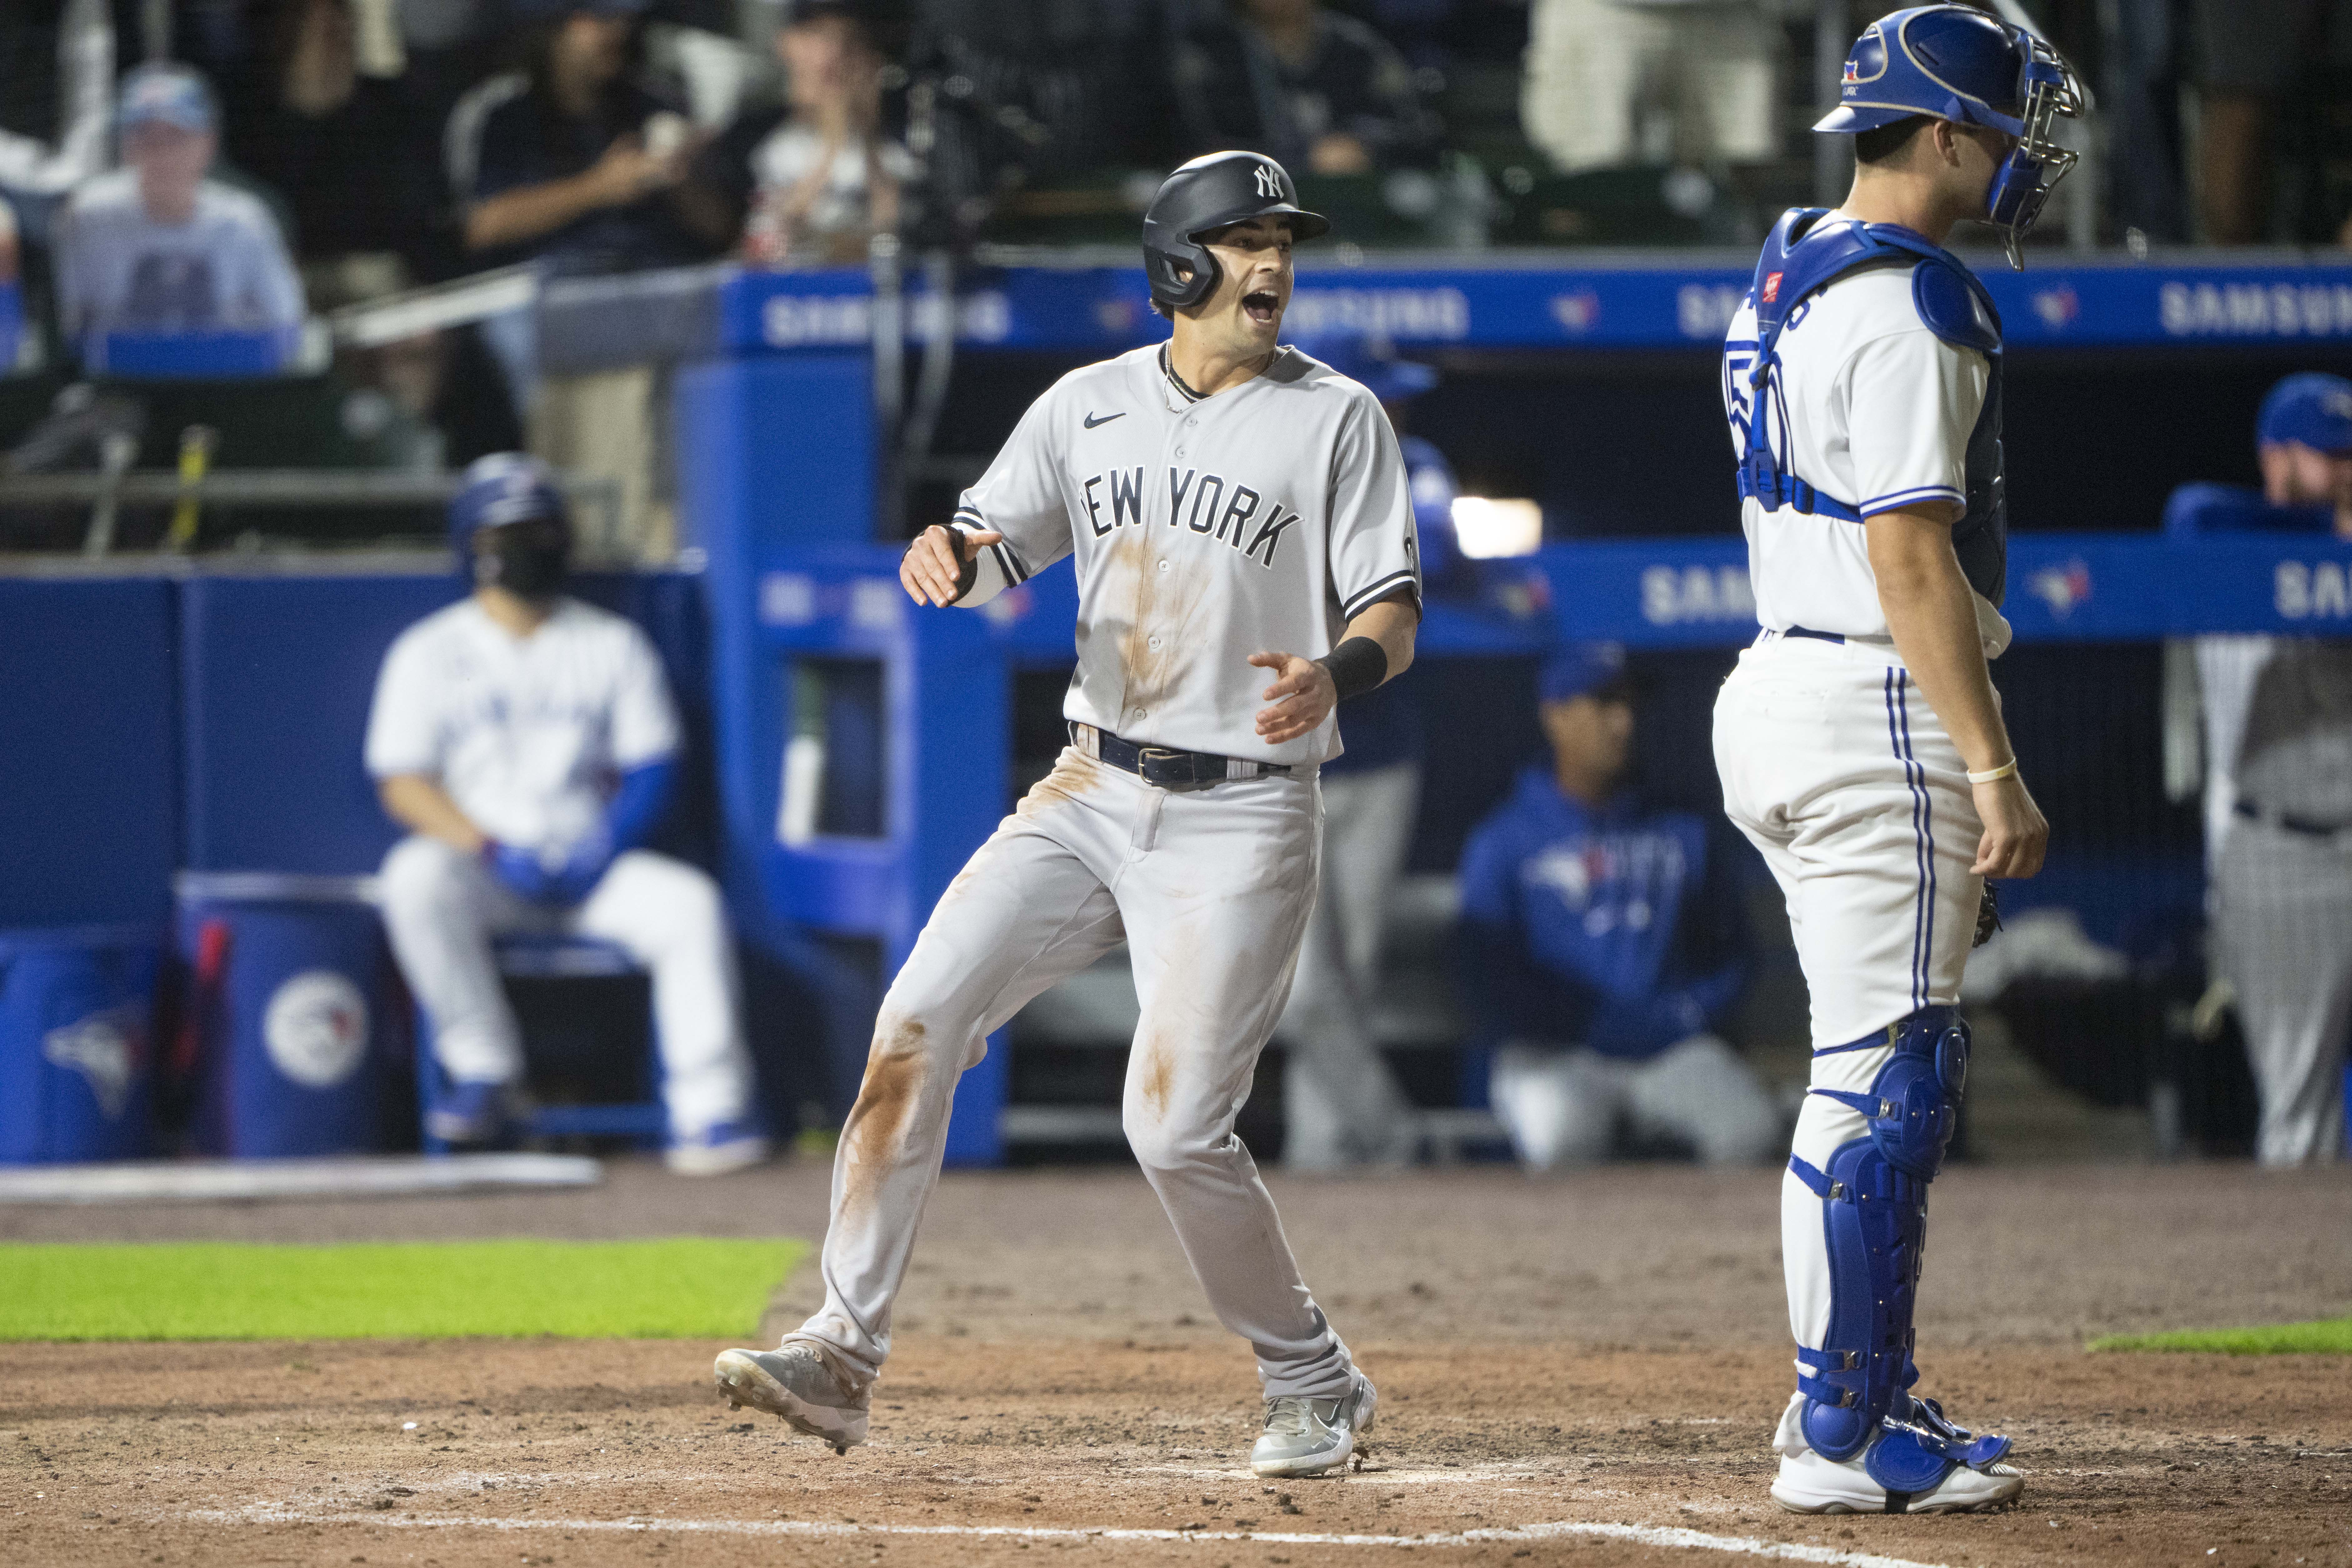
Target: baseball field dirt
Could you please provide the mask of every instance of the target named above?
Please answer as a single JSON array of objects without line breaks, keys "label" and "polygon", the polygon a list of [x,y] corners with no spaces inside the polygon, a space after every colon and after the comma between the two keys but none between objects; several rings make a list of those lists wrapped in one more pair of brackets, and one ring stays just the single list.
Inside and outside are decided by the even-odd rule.
[{"label": "baseball field dirt", "polygon": [[[2089,1354],[2094,1333],[2338,1316],[2352,1300],[2352,1186],[2342,1171],[2279,1174],[2201,1163],[2169,1167],[1955,1167],[1937,1185],[1921,1333],[1926,1383],[1963,1420],[2011,1432],[2030,1483],[2019,1508],[1984,1517],[1801,1519],[1770,1505],[1769,1434],[1789,1383],[1772,1175],[1633,1166],[1543,1183],[1496,1171],[1272,1184],[1310,1279],[1383,1394],[1369,1465],[1344,1479],[1265,1485],[1245,1471],[1257,1406],[1247,1353],[1210,1321],[1147,1187],[1131,1169],[950,1176],[929,1214],[867,1446],[843,1457],[718,1402],[707,1377],[719,1342],[487,1341],[0,1345],[0,1561],[7,1563],[742,1564],[1180,1563],[1692,1564],[1765,1560],[1895,1564],[2352,1564],[2352,1363],[2338,1357]],[[0,1209],[0,1240],[822,1234],[824,1172],[803,1163],[698,1184],[624,1163],[594,1192],[448,1199],[106,1210]],[[785,1283],[762,1334],[806,1310],[814,1269]]]}]

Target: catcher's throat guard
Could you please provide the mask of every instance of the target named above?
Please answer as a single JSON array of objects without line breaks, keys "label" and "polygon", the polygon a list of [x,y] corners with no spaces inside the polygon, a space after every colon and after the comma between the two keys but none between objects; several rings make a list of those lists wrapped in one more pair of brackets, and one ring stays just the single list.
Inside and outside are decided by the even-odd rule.
[{"label": "catcher's throat guard", "polygon": [[1832,1289],[1830,1321],[1822,1347],[1799,1347],[1799,1387],[1806,1402],[1800,1419],[1807,1443],[1824,1458],[1839,1463],[1868,1451],[1864,1468],[1889,1491],[1929,1491],[1954,1465],[1990,1465],[2009,1451],[2008,1437],[1971,1434],[1949,1422],[1934,1401],[1914,1398],[1914,1309],[1922,1258],[1928,1184],[1939,1171],[1953,1135],[1966,1079],[1971,1034],[1954,1007],[1934,1005],[1839,1050],[1893,1045],[1893,1052],[1864,1093],[1814,1089],[1810,1092],[1845,1104],[1866,1118],[1867,1132],[1839,1146],[1821,1169],[1792,1154],[1790,1171],[1821,1199]]},{"label": "catcher's throat guard", "polygon": [[2017,142],[1996,171],[1987,196],[1990,220],[2002,230],[2005,253],[2013,270],[2022,270],[2021,237],[2037,221],[2052,190],[2078,160],[2079,153],[2058,143],[2054,132],[2056,120],[2081,116],[2084,100],[2080,85],[2071,67],[2046,42],[2017,28],[2019,45],[2025,57],[2021,70],[2023,106],[2016,132]]}]

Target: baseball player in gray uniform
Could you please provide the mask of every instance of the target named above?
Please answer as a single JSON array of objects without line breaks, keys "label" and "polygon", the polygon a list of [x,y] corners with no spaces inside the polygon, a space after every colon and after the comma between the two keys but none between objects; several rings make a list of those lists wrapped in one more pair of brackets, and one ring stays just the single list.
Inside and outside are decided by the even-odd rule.
[{"label": "baseball player in gray uniform", "polygon": [[1066,703],[1071,744],[945,892],[881,1006],[865,1079],[840,1141],[823,1266],[824,1305],[773,1352],[724,1352],[714,1367],[722,1392],[844,1448],[866,1437],[871,1388],[889,1351],[891,1310],[940,1160],[954,1082],[1030,998],[1126,939],[1142,1010],[1122,1099],[1125,1132],[1219,1319],[1255,1349],[1267,1411],[1251,1461],[1261,1476],[1314,1475],[1346,1464],[1374,1416],[1375,1392],[1309,1293],[1235,1122],[1261,1049],[1283,1009],[1318,879],[1318,764],[1339,750],[1335,708],[1405,669],[1412,656],[1421,588],[1410,496],[1398,442],[1371,393],[1278,340],[1293,286],[1292,244],[1328,231],[1270,157],[1232,151],[1187,163],[1163,184],[1144,220],[1144,258],[1154,305],[1172,321],[1172,340],[1070,373],[1036,401],[954,517],[908,547],[901,580],[919,604],[974,605],[1071,554],[1078,578],[1077,667]]},{"label": "baseball player in gray uniform", "polygon": [[[2262,1107],[2256,1156],[2270,1166],[2335,1161],[2344,1154],[2343,1072],[2352,1017],[2352,640],[2217,634],[2198,638],[2195,652],[2207,735],[2207,840],[2215,971],[2237,1003]],[[2256,424],[2262,489],[2196,482],[2180,487],[2168,501],[2164,528],[2174,538],[2251,533],[2352,540],[2352,380],[2310,372],[2284,378],[2264,398]],[[2280,584],[2282,595],[2294,593],[2292,573]]]}]

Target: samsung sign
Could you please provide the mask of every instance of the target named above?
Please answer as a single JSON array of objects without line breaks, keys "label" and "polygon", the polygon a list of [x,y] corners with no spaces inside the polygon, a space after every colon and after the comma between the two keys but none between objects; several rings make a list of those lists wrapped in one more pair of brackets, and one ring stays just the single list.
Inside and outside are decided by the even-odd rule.
[{"label": "samsung sign", "polygon": [[2170,337],[2320,337],[2352,336],[2352,284],[2276,283],[2192,283],[2169,280],[2161,286],[2158,300],[2161,328]]}]

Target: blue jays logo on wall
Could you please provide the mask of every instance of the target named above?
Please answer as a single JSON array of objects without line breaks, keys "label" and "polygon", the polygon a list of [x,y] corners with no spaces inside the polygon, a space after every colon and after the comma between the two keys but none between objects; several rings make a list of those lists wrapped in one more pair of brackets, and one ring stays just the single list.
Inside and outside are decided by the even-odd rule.
[{"label": "blue jays logo on wall", "polygon": [[2093,591],[2091,574],[2086,563],[2077,559],[2038,570],[2031,574],[2027,583],[2029,592],[2048,605],[2053,615],[2061,619],[2067,618],[2074,608],[2089,599]]},{"label": "blue jays logo on wall", "polygon": [[2053,331],[2061,330],[2070,325],[2081,316],[2082,309],[2081,299],[2071,284],[2062,284],[2056,287],[2037,291],[2032,297],[2033,310],[2044,325]]}]

